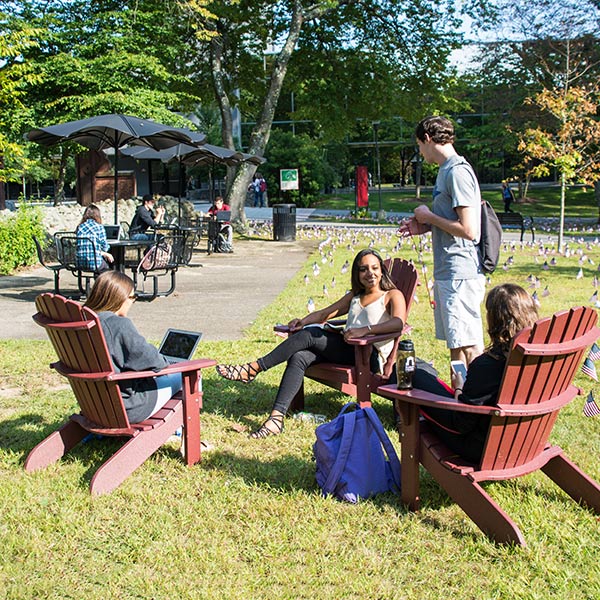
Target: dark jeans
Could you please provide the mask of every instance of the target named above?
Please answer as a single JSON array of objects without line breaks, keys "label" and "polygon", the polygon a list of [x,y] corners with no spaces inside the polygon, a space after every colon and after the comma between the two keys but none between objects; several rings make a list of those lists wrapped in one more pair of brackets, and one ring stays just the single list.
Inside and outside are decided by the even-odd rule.
[{"label": "dark jeans", "polygon": [[331,362],[346,365],[354,365],[355,359],[354,347],[346,343],[340,333],[326,331],[318,327],[309,327],[290,336],[272,351],[257,361],[263,371],[287,361],[287,365],[282,378],[272,410],[276,410],[286,414],[294,397],[301,387],[306,369],[310,366],[322,362]]}]

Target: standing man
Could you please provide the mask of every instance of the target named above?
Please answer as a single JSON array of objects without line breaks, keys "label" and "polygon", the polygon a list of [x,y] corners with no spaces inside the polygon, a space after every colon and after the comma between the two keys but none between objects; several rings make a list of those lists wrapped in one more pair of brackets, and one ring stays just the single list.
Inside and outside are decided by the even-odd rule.
[{"label": "standing man", "polygon": [[431,116],[421,120],[416,129],[417,144],[425,161],[438,164],[440,168],[437,177],[433,193],[433,202],[431,210],[425,205],[418,206],[414,211],[414,216],[401,225],[400,233],[405,236],[432,232],[434,271],[434,313],[436,338],[445,340],[450,351],[451,360],[460,360],[467,365],[483,351],[483,329],[481,315],[481,306],[485,293],[485,278],[481,269],[476,245],[480,237],[481,205],[481,194],[474,171],[464,158],[458,155],[453,145],[455,137],[453,124],[446,117]]}]

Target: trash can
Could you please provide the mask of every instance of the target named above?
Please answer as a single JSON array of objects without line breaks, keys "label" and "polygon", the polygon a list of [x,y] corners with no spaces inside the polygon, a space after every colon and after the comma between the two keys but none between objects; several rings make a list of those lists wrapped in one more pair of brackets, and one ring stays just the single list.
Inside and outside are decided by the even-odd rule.
[{"label": "trash can", "polygon": [[296,237],[296,204],[277,204],[272,206],[273,218],[273,237],[274,241],[295,241]]}]

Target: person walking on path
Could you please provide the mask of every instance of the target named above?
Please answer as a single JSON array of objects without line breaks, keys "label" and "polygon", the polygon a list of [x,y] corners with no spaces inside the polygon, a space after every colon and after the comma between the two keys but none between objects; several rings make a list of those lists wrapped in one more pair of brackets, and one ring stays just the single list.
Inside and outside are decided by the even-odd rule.
[{"label": "person walking on path", "polygon": [[512,203],[513,203],[515,199],[514,194],[508,182],[504,181],[502,183],[502,196],[504,204],[504,211],[505,213],[509,212],[513,212],[510,207]]},{"label": "person walking on path", "polygon": [[414,216],[401,224],[399,234],[403,236],[417,235],[432,231],[434,271],[434,314],[436,338],[446,341],[452,360],[460,360],[467,365],[483,351],[483,327],[481,313],[481,306],[485,293],[485,278],[482,271],[476,245],[480,239],[481,194],[474,171],[465,159],[457,153],[453,145],[455,137],[453,124],[449,119],[439,116],[431,116],[421,120],[416,129],[416,136],[419,149],[425,160],[440,166],[433,192],[432,209],[420,204],[414,211]]}]

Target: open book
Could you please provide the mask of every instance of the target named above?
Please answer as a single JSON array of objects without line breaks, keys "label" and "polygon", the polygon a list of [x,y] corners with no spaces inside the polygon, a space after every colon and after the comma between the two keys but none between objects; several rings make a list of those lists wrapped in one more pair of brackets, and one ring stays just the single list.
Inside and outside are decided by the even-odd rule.
[{"label": "open book", "polygon": [[316,327],[324,329],[329,331],[342,332],[344,331],[346,324],[345,322],[339,323],[327,322],[323,324],[318,323],[316,324],[310,324],[303,327],[303,328]]}]

